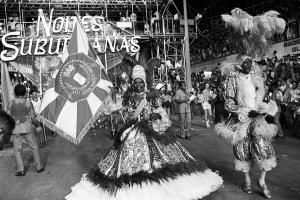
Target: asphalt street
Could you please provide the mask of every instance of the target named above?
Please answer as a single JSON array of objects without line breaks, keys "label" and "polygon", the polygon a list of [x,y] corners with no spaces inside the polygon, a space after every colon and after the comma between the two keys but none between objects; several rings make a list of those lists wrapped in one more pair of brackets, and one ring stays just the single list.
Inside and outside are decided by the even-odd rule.
[{"label": "asphalt street", "polygon": [[[42,160],[47,169],[43,172],[37,175],[33,162],[33,158],[31,153],[25,143],[24,147],[23,158],[26,165],[26,175],[23,177],[15,177],[15,161],[12,148],[7,148],[0,152],[0,200],[63,200],[65,196],[71,192],[71,187],[79,181],[83,173],[85,173],[103,157],[113,143],[108,130],[100,129],[90,131],[79,145],[74,145],[60,136],[54,137],[49,136],[48,141],[46,146],[40,149]],[[198,118],[193,118],[193,128],[191,140],[180,140],[184,146],[188,149],[195,158],[205,160],[209,168],[219,173],[224,178],[224,186],[217,191],[211,194],[204,199],[209,200],[263,200],[258,187],[256,185],[259,174],[259,170],[256,167],[251,174],[254,192],[251,194],[244,193],[241,187],[243,180],[243,174],[233,170],[233,160],[232,147],[217,137],[212,128],[208,129],[204,127],[204,123]],[[267,174],[266,181],[272,193],[273,200],[300,200],[300,140],[293,137],[287,137],[283,139],[277,139],[273,142],[278,159],[278,167]],[[174,123],[173,132],[179,131],[177,125],[177,120],[173,118]]]}]

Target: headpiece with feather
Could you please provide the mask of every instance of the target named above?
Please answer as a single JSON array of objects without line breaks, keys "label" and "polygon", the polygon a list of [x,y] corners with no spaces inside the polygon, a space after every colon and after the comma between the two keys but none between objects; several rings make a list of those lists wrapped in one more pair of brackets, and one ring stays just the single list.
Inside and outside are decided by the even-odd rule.
[{"label": "headpiece with feather", "polygon": [[253,16],[244,11],[239,8],[236,8],[231,11],[231,15],[227,14],[220,15],[225,23],[226,27],[231,27],[239,34],[237,39],[238,45],[243,49],[240,49],[240,53],[247,55],[251,57],[259,56],[263,56],[267,52],[269,44],[269,41],[274,34],[279,34],[283,33],[285,29],[286,23],[284,19],[278,17],[279,13],[275,11],[269,11],[261,15]]}]

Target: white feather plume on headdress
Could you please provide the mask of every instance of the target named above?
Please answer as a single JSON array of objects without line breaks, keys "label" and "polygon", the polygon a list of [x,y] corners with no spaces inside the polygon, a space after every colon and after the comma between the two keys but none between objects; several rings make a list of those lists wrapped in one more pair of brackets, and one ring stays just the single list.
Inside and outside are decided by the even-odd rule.
[{"label": "white feather plume on headdress", "polygon": [[230,26],[233,27],[234,30],[239,32],[243,34],[244,33],[249,31],[252,32],[253,28],[253,16],[250,15],[246,12],[238,8],[236,8],[231,11],[231,15],[226,14],[222,14],[221,16],[224,21],[226,26]]},{"label": "white feather plume on headdress", "polygon": [[231,15],[227,14],[220,15],[225,23],[226,27],[230,26],[237,32],[241,35],[241,44],[246,52],[242,52],[252,57],[258,54],[262,54],[266,52],[268,48],[268,41],[273,35],[277,33],[279,34],[283,33],[285,29],[286,23],[284,19],[278,17],[279,13],[275,11],[269,11],[261,15],[253,16],[244,11],[239,8],[236,8],[231,11]]},{"label": "white feather plume on headdress", "polygon": [[279,13],[276,11],[272,11],[272,10],[267,12],[262,15],[254,16],[254,17],[239,8],[236,8],[231,11],[231,15],[226,14],[222,14],[221,16],[226,26],[231,26],[234,30],[239,32],[242,34],[248,32],[255,34],[265,35],[269,36],[273,36],[276,33],[283,33],[285,29],[286,24],[284,19],[278,17]]},{"label": "white feather plume on headdress", "polygon": [[254,33],[264,35],[268,38],[272,37],[275,33],[279,33],[280,34],[284,32],[286,24],[284,19],[278,17],[279,13],[275,11],[269,11],[262,15],[256,16],[253,18],[254,24]]}]

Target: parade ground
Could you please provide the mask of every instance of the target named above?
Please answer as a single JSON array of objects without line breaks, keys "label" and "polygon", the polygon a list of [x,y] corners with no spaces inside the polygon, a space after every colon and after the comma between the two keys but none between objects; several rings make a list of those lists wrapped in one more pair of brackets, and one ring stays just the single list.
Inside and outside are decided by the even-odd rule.
[{"label": "parade ground", "polygon": [[[0,200],[63,200],[65,196],[71,192],[71,187],[79,181],[83,173],[87,173],[90,168],[96,164],[102,158],[112,145],[113,141],[108,130],[101,129],[99,130],[91,130],[79,145],[75,145],[60,136],[55,137],[49,136],[46,146],[40,149],[41,157],[46,170],[40,174],[36,173],[36,169],[33,165],[33,158],[28,146],[24,145],[23,159],[26,164],[26,175],[23,177],[15,177],[15,160],[12,148],[6,148],[0,152]],[[218,138],[214,132],[213,128],[208,129],[204,127],[204,123],[198,118],[193,118],[193,128],[191,140],[184,140],[180,139],[181,143],[185,146],[196,159],[202,159],[206,161],[208,167],[220,174],[224,180],[224,186],[217,191],[211,194],[204,199],[209,200],[261,200],[265,199],[261,195],[257,186],[257,181],[259,174],[257,167],[252,173],[252,181],[253,193],[249,194],[243,193],[242,186],[244,178],[242,173],[234,171],[232,147]],[[272,200],[300,200],[300,139],[288,136],[283,139],[274,139],[274,146],[277,154],[278,162],[277,168],[267,174],[266,181],[272,193]],[[174,133],[179,131],[177,120],[173,117],[173,127]]]}]

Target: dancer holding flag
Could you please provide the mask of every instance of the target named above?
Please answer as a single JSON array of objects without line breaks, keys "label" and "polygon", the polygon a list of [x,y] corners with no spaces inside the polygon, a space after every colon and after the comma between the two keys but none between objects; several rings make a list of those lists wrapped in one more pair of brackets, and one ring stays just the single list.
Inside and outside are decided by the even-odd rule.
[{"label": "dancer holding flag", "polygon": [[80,182],[73,187],[71,193],[65,197],[68,200],[82,200],[86,199],[93,200],[105,199],[152,200],[164,200],[168,199],[181,200],[189,200],[201,198],[216,190],[221,186],[223,182],[220,176],[209,169],[200,161],[195,160],[187,150],[170,134],[166,133],[162,133],[162,129],[157,132],[157,128],[154,130],[152,125],[155,124],[164,117],[169,117],[166,115],[161,115],[154,110],[154,106],[150,103],[151,93],[146,93],[146,75],[143,67],[137,64],[132,71],[133,87],[128,89],[124,95],[123,106],[126,111],[125,115],[127,124],[126,128],[120,132],[113,146],[99,163],[88,174],[84,174]]},{"label": "dancer holding flag", "polygon": [[[152,107],[146,99],[146,77],[144,67],[137,65],[132,70],[133,87],[128,89],[123,100],[124,114],[127,125],[118,135],[114,145],[96,167],[82,177],[81,181],[72,188],[72,192],[65,198],[69,200],[92,199],[126,199],[130,200],[145,199],[165,200],[170,198],[180,200],[187,199],[199,199],[218,189],[222,185],[223,181],[221,177],[209,169],[201,162],[195,160],[186,149],[171,136],[155,132],[150,122],[154,120],[159,120],[162,116],[157,113],[152,113]],[[101,70],[101,63],[89,42],[87,37],[81,26],[77,24],[67,48],[62,57],[62,63],[59,71],[54,78],[44,96],[40,110],[39,118],[47,126],[75,144],[79,143],[100,114],[112,112],[112,103],[110,95],[112,84],[106,78]]]}]

